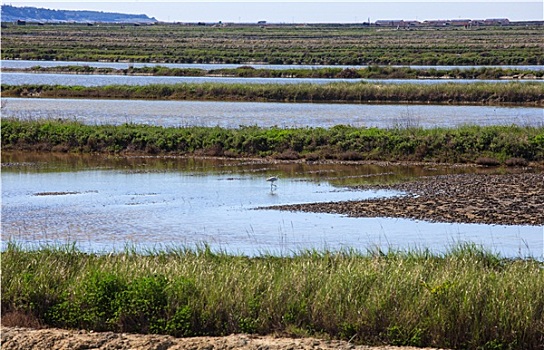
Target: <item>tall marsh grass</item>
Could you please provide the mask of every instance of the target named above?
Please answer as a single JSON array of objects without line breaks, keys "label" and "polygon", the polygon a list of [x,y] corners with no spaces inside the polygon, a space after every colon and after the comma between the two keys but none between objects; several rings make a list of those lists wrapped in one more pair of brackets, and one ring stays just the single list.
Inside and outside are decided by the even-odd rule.
[{"label": "tall marsh grass", "polygon": [[541,262],[530,259],[506,259],[469,244],[452,248],[446,254],[435,254],[424,250],[403,252],[359,251],[304,251],[281,257],[266,255],[251,258],[210,251],[208,247],[147,252],[143,254],[131,250],[107,255],[86,254],[71,247],[45,247],[36,251],[27,251],[11,243],[2,254],[2,315],[18,313],[29,315],[46,325],[86,329],[169,334],[177,336],[216,335],[239,333],[314,335],[350,340],[362,343],[426,346],[461,349],[541,349],[544,342],[544,270]]}]

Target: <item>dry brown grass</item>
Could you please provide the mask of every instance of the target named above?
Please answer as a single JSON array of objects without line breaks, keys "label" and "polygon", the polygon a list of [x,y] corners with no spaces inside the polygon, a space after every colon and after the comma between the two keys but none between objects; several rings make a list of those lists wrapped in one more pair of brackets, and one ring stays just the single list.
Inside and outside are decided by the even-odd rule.
[{"label": "dry brown grass", "polygon": [[43,326],[39,319],[33,314],[18,310],[14,310],[2,315],[0,319],[2,327],[17,327],[32,328],[36,329],[44,327]]}]

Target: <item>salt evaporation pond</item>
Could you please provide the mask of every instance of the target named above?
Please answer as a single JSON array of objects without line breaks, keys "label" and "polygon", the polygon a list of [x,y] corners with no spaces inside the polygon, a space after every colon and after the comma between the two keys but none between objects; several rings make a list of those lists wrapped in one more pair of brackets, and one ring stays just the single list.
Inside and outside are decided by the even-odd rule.
[{"label": "salt evaporation pond", "polygon": [[[441,253],[456,243],[472,242],[508,257],[532,256],[541,258],[543,243],[542,227],[435,223],[402,219],[380,218],[351,218],[338,215],[302,213],[254,209],[263,206],[285,204],[362,199],[395,195],[400,193],[388,191],[351,191],[343,183],[380,182],[417,173],[464,171],[459,169],[426,170],[421,168],[344,165],[322,167],[305,164],[246,164],[237,160],[208,164],[203,160],[141,158],[113,161],[105,159],[90,165],[88,158],[66,156],[68,160],[42,159],[34,162],[29,154],[23,159],[3,154],[2,189],[2,250],[10,240],[26,247],[38,247],[44,244],[75,243],[81,250],[93,252],[119,251],[132,246],[144,249],[176,247],[192,247],[206,243],[213,249],[250,255],[269,253],[283,255],[306,249],[402,249],[427,248]],[[272,191],[265,179],[272,174],[279,175],[278,187]]]},{"label": "salt evaporation pond", "polygon": [[385,128],[414,126],[427,128],[438,127],[455,127],[463,125],[505,125],[538,126],[544,125],[544,113],[542,108],[482,106],[418,105],[402,105],[386,104],[380,105],[354,104],[296,103],[224,102],[210,101],[172,101],[124,100],[59,99],[3,98],[2,117],[35,118],[57,118],[74,119],[87,124],[116,124],[130,123],[165,126],[198,126],[236,128],[241,126],[280,127],[330,127],[340,124],[361,127],[374,127]]}]

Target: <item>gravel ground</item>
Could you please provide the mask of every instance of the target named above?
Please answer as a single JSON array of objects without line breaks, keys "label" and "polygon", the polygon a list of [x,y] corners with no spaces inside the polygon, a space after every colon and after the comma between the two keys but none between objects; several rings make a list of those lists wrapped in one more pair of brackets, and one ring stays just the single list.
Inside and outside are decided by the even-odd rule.
[{"label": "gravel ground", "polygon": [[29,349],[44,350],[102,349],[107,350],[113,349],[122,350],[126,349],[137,350],[176,350],[180,349],[195,350],[230,350],[234,349],[249,350],[311,350],[315,349],[332,350],[421,350],[421,348],[384,346],[382,347],[356,346],[347,342],[330,340],[323,340],[312,338],[282,338],[271,336],[233,335],[222,337],[208,337],[178,338],[162,335],[148,335],[106,332],[102,333],[96,332],[56,329],[39,329],[2,327],[1,343],[1,350],[25,350]]}]

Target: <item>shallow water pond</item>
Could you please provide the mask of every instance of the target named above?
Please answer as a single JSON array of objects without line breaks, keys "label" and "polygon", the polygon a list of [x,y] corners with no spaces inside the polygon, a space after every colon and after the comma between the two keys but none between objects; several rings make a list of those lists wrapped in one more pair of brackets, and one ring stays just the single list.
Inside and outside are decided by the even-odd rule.
[{"label": "shallow water pond", "polygon": [[216,101],[171,101],[123,100],[3,98],[2,117],[59,118],[75,119],[87,124],[117,124],[130,123],[165,126],[199,126],[237,128],[241,125],[267,127],[275,126],[284,127],[330,127],[340,124],[362,127],[374,127],[385,128],[414,126],[426,128],[441,127],[455,127],[463,125],[505,125],[544,126],[544,116],[542,108],[516,107],[436,105],[354,104],[299,103],[226,102]]},{"label": "shallow water pond", "polygon": [[[10,239],[26,246],[76,242],[77,246],[86,251],[104,252],[123,249],[132,245],[144,249],[190,246],[206,243],[215,249],[251,255],[263,253],[285,254],[311,248],[323,249],[424,248],[441,251],[458,242],[475,242],[507,256],[541,256],[543,239],[541,227],[431,223],[402,219],[380,218],[350,218],[338,215],[298,213],[255,209],[261,206],[283,204],[362,199],[400,194],[392,191],[351,191],[345,184],[386,182],[423,175],[471,171],[467,169],[438,168],[432,169],[386,166],[285,164],[263,164],[242,161],[141,158],[125,159],[121,158],[20,156],[7,153],[2,160],[2,249]],[[277,188],[272,188],[265,178],[278,174]]]}]

